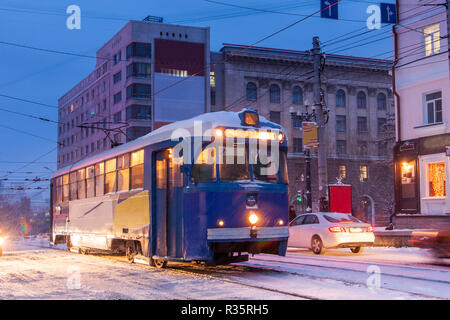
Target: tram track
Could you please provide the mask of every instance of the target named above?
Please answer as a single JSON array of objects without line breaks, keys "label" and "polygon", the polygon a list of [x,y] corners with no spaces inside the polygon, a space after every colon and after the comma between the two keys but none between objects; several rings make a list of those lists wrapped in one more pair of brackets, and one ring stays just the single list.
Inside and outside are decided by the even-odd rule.
[{"label": "tram track", "polygon": [[[259,271],[284,274],[290,274],[313,280],[335,281],[348,286],[366,286],[366,284],[356,281],[351,281],[347,279],[340,279],[335,277],[323,276],[316,276],[303,273],[299,270],[292,271],[287,269],[286,265],[293,266],[298,266],[319,267],[323,269],[341,270],[346,272],[367,273],[364,271],[350,268],[323,266],[318,266],[317,264],[270,259],[252,258],[249,262],[233,264],[232,265],[213,267],[197,266],[184,263],[170,263],[168,268],[162,269],[154,269],[164,272],[195,276],[199,276],[245,287],[265,291],[299,299],[314,300],[323,300],[323,298],[310,295],[296,293],[241,281],[230,278],[235,276],[230,273],[236,272],[245,273]],[[444,299],[441,297],[405,290],[382,287],[385,290],[412,295],[426,299]],[[108,254],[88,254],[90,255],[106,259],[113,260],[120,263],[129,264],[122,256],[116,256]],[[403,275],[389,274],[384,274],[392,277],[424,281],[428,281],[447,284],[448,282],[443,280],[425,279]],[[61,248],[56,248],[48,246],[35,244],[26,244],[26,246],[62,251],[69,253],[77,253]],[[269,265],[262,265],[266,263],[278,263],[284,265],[277,268]],[[146,266],[146,264],[136,263],[136,265]],[[253,260],[262,264],[252,263]],[[367,264],[374,264],[367,262],[363,262]],[[340,261],[335,259],[333,261]]]}]

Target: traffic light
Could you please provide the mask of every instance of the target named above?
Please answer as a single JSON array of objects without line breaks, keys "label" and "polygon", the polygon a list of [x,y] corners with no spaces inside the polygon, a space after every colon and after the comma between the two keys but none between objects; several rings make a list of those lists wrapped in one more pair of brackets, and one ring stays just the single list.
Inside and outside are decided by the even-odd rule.
[{"label": "traffic light", "polygon": [[299,192],[297,193],[296,202],[298,203],[302,203],[303,201],[303,197],[301,193]]}]

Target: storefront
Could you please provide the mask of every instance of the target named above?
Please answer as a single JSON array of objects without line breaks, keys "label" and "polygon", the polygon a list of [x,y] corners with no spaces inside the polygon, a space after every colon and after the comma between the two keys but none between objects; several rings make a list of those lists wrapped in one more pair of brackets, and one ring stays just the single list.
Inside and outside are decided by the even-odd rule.
[{"label": "storefront", "polygon": [[394,149],[395,173],[395,188],[396,210],[396,214],[414,214],[440,216],[450,214],[450,200],[448,196],[450,191],[448,184],[450,177],[450,157],[446,152],[447,146],[450,146],[450,134],[432,136],[401,142]]}]

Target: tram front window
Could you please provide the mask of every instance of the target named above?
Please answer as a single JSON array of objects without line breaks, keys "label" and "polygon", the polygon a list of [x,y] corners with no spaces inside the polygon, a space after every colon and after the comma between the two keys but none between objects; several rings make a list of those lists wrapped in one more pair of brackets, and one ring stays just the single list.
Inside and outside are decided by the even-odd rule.
[{"label": "tram front window", "polygon": [[266,153],[260,154],[262,153],[257,153],[252,155],[253,171],[254,180],[262,181],[272,183],[278,183],[279,181],[278,170],[281,159],[280,155],[272,154],[270,148]]},{"label": "tram front window", "polygon": [[229,181],[250,180],[249,167],[247,149],[244,143],[237,143],[232,147],[227,147],[225,148],[221,147],[221,154],[222,160],[220,166],[220,181]]},{"label": "tram front window", "polygon": [[198,155],[194,163],[192,173],[192,177],[195,182],[210,182],[216,180],[216,161],[215,148],[211,147],[207,147]]}]

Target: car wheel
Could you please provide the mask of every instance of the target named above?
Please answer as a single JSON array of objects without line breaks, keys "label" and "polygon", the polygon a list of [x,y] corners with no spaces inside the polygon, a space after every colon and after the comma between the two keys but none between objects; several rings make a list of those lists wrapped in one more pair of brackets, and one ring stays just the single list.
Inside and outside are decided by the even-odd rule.
[{"label": "car wheel", "polygon": [[311,247],[312,251],[316,254],[321,254],[325,252],[325,247],[324,249],[323,243],[319,236],[314,236],[312,239],[311,243]]},{"label": "car wheel", "polygon": [[357,254],[362,252],[363,251],[363,247],[354,247],[350,249],[352,253]]}]

